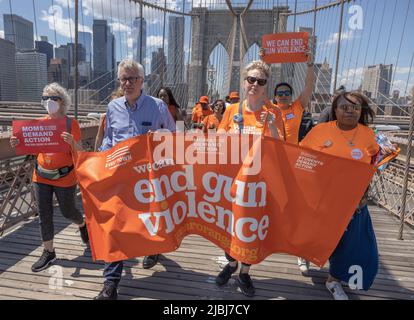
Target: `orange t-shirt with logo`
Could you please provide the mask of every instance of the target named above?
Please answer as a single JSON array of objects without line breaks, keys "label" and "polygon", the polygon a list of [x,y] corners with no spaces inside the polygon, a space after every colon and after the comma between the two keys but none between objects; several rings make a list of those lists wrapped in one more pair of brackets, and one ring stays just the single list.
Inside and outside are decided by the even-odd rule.
[{"label": "orange t-shirt with logo", "polygon": [[213,130],[213,129],[217,130],[219,126],[220,122],[214,114],[210,115],[207,115],[209,116],[205,117],[203,121],[202,120],[203,126],[203,132],[205,132],[205,133],[209,130]]},{"label": "orange t-shirt with logo", "polygon": [[[255,112],[251,112],[246,110],[245,100],[242,106],[243,125],[243,129],[242,133],[247,134],[263,134],[263,126],[260,122],[260,117],[261,113],[268,110],[267,106],[262,106],[262,108]],[[226,108],[219,126],[219,129],[221,129],[231,133],[239,133],[239,123],[234,122],[234,116],[239,113],[239,103],[235,103],[237,104],[232,104]],[[282,121],[276,121],[276,126],[280,137],[283,141],[283,135],[280,134],[283,132],[283,125]],[[264,131],[265,136],[271,136],[270,131],[267,125],[265,132]],[[270,110],[270,112],[275,113]],[[278,118],[276,115],[276,119]]]},{"label": "orange t-shirt with logo", "polygon": [[[72,154],[70,151],[65,153],[38,153],[37,158],[38,164],[45,169],[52,170],[64,167],[73,165]],[[75,185],[77,182],[77,178],[75,172],[73,168],[69,174],[59,179],[55,180],[50,180],[42,177],[37,174],[36,170],[34,170],[32,181],[34,182],[46,184],[61,187],[69,187]],[[81,133],[79,123],[75,119],[71,119],[71,133],[73,136],[75,141],[77,142],[81,140]]]},{"label": "orange t-shirt with logo", "polygon": [[310,131],[301,142],[300,145],[306,147],[329,154],[345,158],[361,161],[367,163],[371,163],[373,158],[379,151],[379,146],[376,141],[374,133],[372,129],[359,123],[355,129],[347,131],[343,131],[338,128],[335,121],[325,123],[322,123],[314,127]]},{"label": "orange t-shirt with logo", "polygon": [[197,123],[201,123],[204,119],[207,116],[213,114],[212,108],[208,107],[205,109],[202,108],[200,104],[198,104],[193,108],[192,113],[192,122]]},{"label": "orange t-shirt with logo", "polygon": [[285,133],[285,141],[290,142],[288,143],[298,144],[299,140],[299,134],[300,126],[304,109],[299,100],[300,99],[296,99],[290,107],[286,109],[279,108],[282,114],[282,118],[284,123]]},{"label": "orange t-shirt with logo", "polygon": [[178,120],[178,112],[177,108],[173,105],[169,105],[168,108],[169,111],[175,122]]}]

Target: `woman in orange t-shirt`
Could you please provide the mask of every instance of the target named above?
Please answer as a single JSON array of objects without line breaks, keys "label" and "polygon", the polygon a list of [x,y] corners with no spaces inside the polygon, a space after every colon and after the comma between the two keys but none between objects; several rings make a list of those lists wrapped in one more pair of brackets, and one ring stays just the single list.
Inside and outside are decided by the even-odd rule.
[{"label": "woman in orange t-shirt", "polygon": [[[254,61],[247,65],[244,71],[244,76],[243,87],[246,98],[244,101],[228,106],[225,111],[217,133],[224,133],[229,132],[246,134],[263,134],[274,138],[283,139],[281,135],[283,131],[283,124],[282,120],[278,118],[276,114],[271,111],[265,106],[266,98],[267,83],[269,76],[269,66],[261,61]],[[250,297],[254,296],[255,290],[249,274],[250,265],[242,263],[238,280],[238,284],[243,294]],[[229,262],[217,276],[215,281],[219,285],[223,285],[227,283],[233,273],[237,271],[238,266],[238,262],[233,258],[229,254],[225,253],[226,257]],[[265,127],[265,120],[267,123]]]},{"label": "woman in orange t-shirt", "polygon": [[[334,121],[319,124],[310,131],[301,143],[302,146],[337,156],[364,162],[369,164],[374,162],[379,151],[374,132],[367,126],[369,118],[374,116],[368,104],[367,98],[358,92],[343,92],[336,97],[332,104],[332,116]],[[349,271],[352,266],[359,266],[362,270],[363,277],[360,289],[368,290],[374,281],[378,268],[378,253],[376,239],[367,205],[366,193],[362,199],[340,241],[330,258],[329,275],[326,286],[336,300],[347,300],[348,298],[341,285],[341,281],[348,282],[354,274]]]},{"label": "woman in orange t-shirt", "polygon": [[158,98],[164,101],[168,107],[169,111],[175,122],[179,121],[183,121],[183,118],[180,112],[180,108],[174,97],[172,92],[170,88],[168,87],[162,87],[158,92],[157,97],[158,95]]},{"label": "woman in orange t-shirt", "polygon": [[[89,240],[86,224],[82,214],[78,209],[75,201],[77,180],[72,159],[72,151],[76,150],[82,150],[82,146],[79,143],[81,139],[81,134],[78,122],[74,119],[70,119],[66,116],[67,110],[70,104],[70,98],[65,89],[55,82],[46,86],[43,91],[42,100],[42,104],[48,112],[47,118],[54,119],[65,118],[67,126],[69,132],[64,132],[60,135],[64,141],[70,145],[71,151],[64,153],[39,153],[36,158],[35,163],[35,168],[32,179],[34,186],[36,199],[38,204],[38,209],[40,224],[40,231],[43,243],[44,250],[38,261],[33,264],[31,268],[33,272],[38,272],[47,268],[56,260],[56,256],[53,244],[54,233],[53,216],[53,195],[55,193],[62,215],[79,226],[81,239],[86,244]],[[13,136],[10,140],[11,147],[14,147],[19,144],[19,140]]]},{"label": "woman in orange t-shirt", "polygon": [[203,132],[207,133],[209,129],[210,130],[214,130],[214,132],[217,130],[222,119],[224,111],[225,111],[225,102],[222,100],[216,100],[213,104],[213,108],[214,114],[210,115],[207,116],[202,122],[203,128]]}]

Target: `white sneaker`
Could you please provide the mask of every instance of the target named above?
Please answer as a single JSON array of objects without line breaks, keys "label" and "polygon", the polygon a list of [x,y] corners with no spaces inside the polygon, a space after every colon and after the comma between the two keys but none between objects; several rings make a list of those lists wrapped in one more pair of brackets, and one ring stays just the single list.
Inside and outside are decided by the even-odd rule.
[{"label": "white sneaker", "polygon": [[341,284],[339,282],[335,281],[330,281],[332,282],[326,282],[326,288],[330,291],[333,296],[334,300],[349,300],[347,295],[344,291]]},{"label": "white sneaker", "polygon": [[310,265],[309,261],[306,260],[302,258],[298,258],[298,263],[297,261],[300,271],[303,273],[305,273],[309,271],[309,267]]}]

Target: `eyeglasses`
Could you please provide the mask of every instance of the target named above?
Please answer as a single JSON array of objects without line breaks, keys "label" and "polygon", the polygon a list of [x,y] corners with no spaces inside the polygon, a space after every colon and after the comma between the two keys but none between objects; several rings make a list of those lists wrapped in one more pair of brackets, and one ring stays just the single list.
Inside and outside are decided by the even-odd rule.
[{"label": "eyeglasses", "polygon": [[267,79],[262,79],[250,76],[248,76],[244,79],[250,84],[253,84],[257,82],[259,86],[265,86],[267,82]]},{"label": "eyeglasses", "polygon": [[278,91],[276,92],[276,96],[277,96],[281,97],[286,96],[286,97],[291,96],[291,92],[290,90],[286,90],[284,91]]},{"label": "eyeglasses", "polygon": [[338,105],[338,109],[342,110],[343,111],[360,111],[362,110],[362,106],[360,105],[355,105],[350,104],[346,105]]},{"label": "eyeglasses", "polygon": [[62,98],[58,96],[43,96],[41,97],[42,101],[50,100],[48,99],[55,101],[62,100]]},{"label": "eyeglasses", "polygon": [[125,78],[121,78],[117,80],[119,81],[123,84],[127,83],[128,80],[131,84],[135,84],[141,77],[129,77]]}]

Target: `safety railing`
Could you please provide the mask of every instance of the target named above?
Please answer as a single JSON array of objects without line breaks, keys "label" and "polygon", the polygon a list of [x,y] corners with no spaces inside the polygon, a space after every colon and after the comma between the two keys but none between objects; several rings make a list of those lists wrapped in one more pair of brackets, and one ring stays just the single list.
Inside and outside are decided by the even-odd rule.
[{"label": "safety railing", "polygon": [[[404,171],[405,170],[404,165],[392,162],[388,166],[387,168],[380,173],[375,174],[371,184],[370,193],[371,199],[378,205],[387,209],[391,213],[401,218],[401,202],[403,189]],[[406,223],[414,227],[414,169],[410,169],[409,173],[408,182],[405,214],[404,215],[404,219]]]}]

